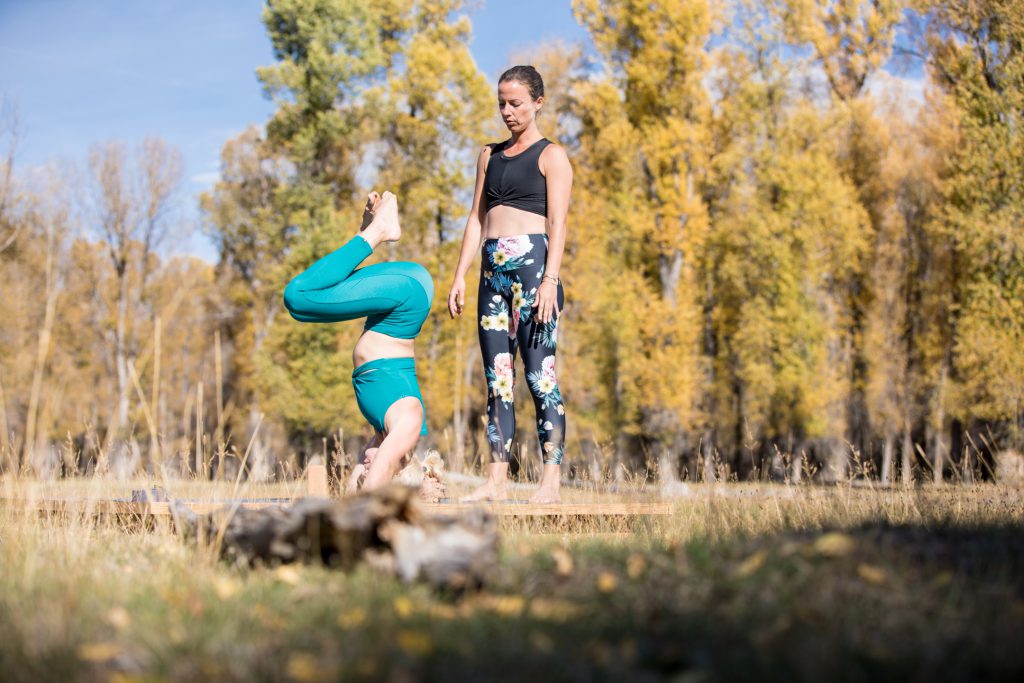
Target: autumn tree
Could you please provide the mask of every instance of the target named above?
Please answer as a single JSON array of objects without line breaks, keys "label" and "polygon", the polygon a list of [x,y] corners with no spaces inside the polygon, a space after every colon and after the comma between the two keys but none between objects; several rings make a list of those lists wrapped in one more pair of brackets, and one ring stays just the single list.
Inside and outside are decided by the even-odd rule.
[{"label": "autumn tree", "polygon": [[122,432],[128,424],[131,383],[129,368],[138,352],[134,317],[135,303],[145,299],[147,286],[153,268],[152,255],[167,237],[174,224],[171,215],[182,172],[180,153],[157,138],[148,138],[139,145],[131,157],[121,142],[112,142],[92,147],[89,158],[89,186],[88,221],[93,232],[104,244],[116,282],[116,297],[112,304],[113,333],[110,342],[110,353],[113,358],[118,390],[115,406],[107,422],[107,444],[123,436]]},{"label": "autumn tree", "polygon": [[[653,3],[625,0],[579,0],[573,5],[578,19],[588,29],[606,68],[606,76],[581,89],[579,113],[582,121],[578,205],[586,206],[572,220],[604,234],[593,255],[607,254],[590,266],[602,270],[587,280],[596,284],[603,276],[605,284],[587,292],[601,312],[598,319],[603,332],[592,338],[594,353],[607,353],[602,363],[606,424],[612,433],[643,437],[635,443],[663,441],[675,455],[690,447],[702,421],[697,396],[701,385],[699,291],[696,282],[698,260],[708,229],[708,217],[702,191],[708,151],[707,126],[709,102],[703,83],[707,68],[704,46],[712,30],[713,12],[706,1],[680,0]],[[638,450],[622,440],[618,450]]]},{"label": "autumn tree", "polygon": [[[943,204],[934,226],[951,244],[949,271],[953,299],[949,311],[950,336],[940,371],[949,381],[949,391],[938,398],[956,422],[950,425],[954,454],[967,446],[960,440],[964,430],[979,429],[979,420],[994,424],[1010,445],[1020,444],[1021,400],[1024,395],[1024,241],[1024,141],[1021,130],[1024,97],[1024,6],[1009,0],[974,0],[962,3],[922,3],[929,25],[929,68],[936,82],[945,94],[956,124],[956,140],[942,178]],[[950,433],[941,421],[934,426],[940,434]],[[943,462],[936,460],[936,478],[940,478]]]},{"label": "autumn tree", "polygon": [[[836,122],[817,103],[792,85],[802,65],[787,58],[773,17],[750,4],[733,25],[735,34],[716,56],[722,67],[714,88],[719,97],[714,124],[713,188],[709,197],[713,226],[703,263],[709,290],[708,328],[714,373],[709,389],[717,446],[739,475],[801,478],[805,453],[826,462],[834,450],[843,446],[847,428],[844,405],[849,389],[846,329],[851,312],[843,293],[859,267],[864,249],[867,218],[854,189],[837,161]],[[793,455],[788,469],[780,453]]]},{"label": "autumn tree", "polygon": [[[222,270],[236,295],[230,335],[235,361],[233,383],[242,401],[250,390],[255,404],[282,423],[296,446],[310,447],[315,437],[336,432],[337,428],[361,429],[362,421],[350,394],[351,348],[360,330],[355,326],[302,325],[288,319],[280,305],[280,293],[289,279],[315,259],[340,245],[358,223],[360,191],[382,186],[400,193],[406,236],[397,248],[383,249],[374,258],[416,258],[440,279],[459,214],[469,202],[466,193],[471,181],[466,161],[483,138],[478,131],[487,105],[487,88],[468,53],[469,22],[459,16],[461,1],[355,3],[339,0],[293,0],[268,3],[263,16],[278,62],[257,72],[278,107],[263,135],[252,130],[225,147],[223,179],[204,200],[205,212],[222,248]],[[439,307],[424,329],[425,345],[420,352],[428,404],[447,406],[427,413],[432,426],[444,426],[451,418],[450,402],[443,399],[454,381],[447,368],[454,364],[454,328],[440,324]]]},{"label": "autumn tree", "polygon": [[10,188],[6,218],[12,238],[0,255],[5,296],[0,310],[4,323],[0,338],[0,426],[4,431],[2,442],[7,466],[16,470],[36,465],[37,459],[44,458],[52,426],[59,416],[60,374],[53,369],[54,335],[67,267],[64,257],[74,225],[74,208],[69,182],[57,169],[48,166],[32,188]]},{"label": "autumn tree", "polygon": [[[836,152],[836,160],[857,189],[860,203],[870,217],[865,236],[878,253],[868,255],[865,264],[886,261],[886,254],[894,248],[889,241],[893,231],[881,225],[891,213],[894,192],[884,168],[890,137],[886,122],[877,115],[877,103],[868,90],[869,83],[891,56],[896,31],[906,3],[902,0],[780,0],[774,4],[774,13],[781,17],[784,38],[792,44],[811,47],[813,63],[822,71],[832,105],[829,112],[842,132]],[[877,389],[885,379],[871,374],[892,370],[891,358],[878,358],[879,348],[865,345],[865,336],[876,337],[884,331],[866,329],[869,324],[899,329],[905,321],[884,318],[883,313],[896,311],[882,302],[896,295],[889,292],[894,284],[891,273],[860,266],[854,269],[847,291],[840,293],[850,313],[844,338],[848,340],[847,351],[831,350],[833,364],[848,361],[848,390],[844,420],[848,425],[846,438],[863,457],[870,457],[874,448],[873,428],[885,433],[885,450],[891,450],[894,430],[891,412],[880,413],[867,397],[868,384]],[[828,461],[829,469],[842,477],[849,463],[849,449],[837,444]],[[902,375],[906,375],[906,362],[902,364]]]},{"label": "autumn tree", "polygon": [[16,200],[15,193],[14,170],[18,139],[18,118],[14,105],[3,97],[0,101],[0,253],[7,249],[17,237],[17,225],[12,214]]},{"label": "autumn tree", "polygon": [[[485,140],[484,131],[492,119],[493,89],[477,68],[468,47],[472,27],[463,0],[432,0],[411,3],[402,21],[402,32],[397,34],[403,59],[389,68],[385,80],[367,96],[375,113],[371,123],[371,138],[381,144],[376,186],[394,191],[402,201],[403,240],[389,251],[389,257],[415,260],[428,268],[435,281],[434,305],[418,340],[417,361],[431,428],[439,431],[451,423],[455,463],[460,469],[465,458],[464,445],[474,424],[472,404],[482,412],[483,385],[471,380],[480,377],[474,315],[450,321],[446,304],[446,291],[458,253],[465,215],[471,205],[475,153]],[[467,299],[468,310],[475,310],[475,291]]]}]

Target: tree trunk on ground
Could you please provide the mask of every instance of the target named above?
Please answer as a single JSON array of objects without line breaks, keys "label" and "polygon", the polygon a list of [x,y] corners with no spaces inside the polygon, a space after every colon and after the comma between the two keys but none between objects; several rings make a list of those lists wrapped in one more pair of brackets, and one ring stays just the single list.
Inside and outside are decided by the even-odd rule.
[{"label": "tree trunk on ground", "polygon": [[480,585],[490,576],[497,561],[498,535],[494,518],[483,510],[472,510],[459,516],[428,517],[420,506],[417,488],[393,484],[388,487],[341,499],[305,498],[288,508],[272,507],[255,510],[225,508],[208,515],[197,516],[184,507],[172,503],[175,525],[183,536],[208,544],[218,539],[221,557],[242,565],[275,564],[295,562],[322,562],[328,566],[348,569],[362,562],[407,581],[419,580],[444,588],[461,589]]}]

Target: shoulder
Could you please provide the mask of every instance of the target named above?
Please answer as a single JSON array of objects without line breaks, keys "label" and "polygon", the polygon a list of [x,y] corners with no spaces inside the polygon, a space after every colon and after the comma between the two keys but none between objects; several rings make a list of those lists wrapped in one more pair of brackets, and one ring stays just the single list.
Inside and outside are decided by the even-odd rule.
[{"label": "shoulder", "polygon": [[489,155],[504,151],[511,142],[511,138],[507,140],[485,144],[482,149],[481,153],[485,152]]},{"label": "shoulder", "polygon": [[571,164],[567,153],[562,146],[554,142],[549,142],[542,151],[539,158],[539,165],[542,172],[546,175],[548,171],[571,170]]},{"label": "shoulder", "polygon": [[483,145],[478,154],[478,164],[485,164],[488,159],[495,154],[505,149],[509,141],[504,141],[500,142],[494,142]]},{"label": "shoulder", "polygon": [[496,143],[483,145],[478,154],[477,161],[477,167],[478,171],[482,171],[486,169],[489,158],[493,155]]}]

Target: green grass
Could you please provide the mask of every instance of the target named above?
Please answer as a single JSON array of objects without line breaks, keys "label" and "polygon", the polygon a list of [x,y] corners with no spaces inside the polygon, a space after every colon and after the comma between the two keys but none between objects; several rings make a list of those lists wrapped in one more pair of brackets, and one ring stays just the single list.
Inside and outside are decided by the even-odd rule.
[{"label": "green grass", "polygon": [[442,595],[423,586],[406,586],[362,568],[348,575],[318,567],[237,570],[213,559],[206,549],[182,546],[165,525],[128,532],[107,520],[42,518],[0,509],[0,678],[7,681],[143,680],[147,681],[486,680],[863,680],[879,678],[967,680],[1019,677],[1024,670],[1024,509],[1019,491],[990,487],[908,491],[728,486],[697,488],[667,517],[620,521],[502,522],[502,560],[481,592],[460,596]]}]

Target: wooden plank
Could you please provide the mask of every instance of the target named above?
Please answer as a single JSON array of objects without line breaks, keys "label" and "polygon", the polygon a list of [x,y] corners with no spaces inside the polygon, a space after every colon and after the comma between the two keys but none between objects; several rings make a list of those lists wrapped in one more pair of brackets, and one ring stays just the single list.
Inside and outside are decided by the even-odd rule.
[{"label": "wooden plank", "polygon": [[548,504],[508,503],[485,503],[472,503],[430,504],[425,506],[430,512],[442,514],[456,514],[480,507],[499,516],[628,516],[669,515],[673,510],[670,502],[609,502],[591,503],[571,502]]},{"label": "wooden plank", "polygon": [[[26,512],[44,512],[56,514],[90,514],[128,516],[171,516],[170,502],[134,502],[105,499],[94,500],[82,499],[34,499],[30,500],[2,499],[3,506]],[[261,508],[278,505],[287,504],[289,501],[238,501],[222,500],[220,501],[181,501],[187,508],[198,514],[205,514],[215,510],[234,505],[241,508]]]},{"label": "wooden plank", "polygon": [[[498,516],[509,517],[553,517],[670,515],[673,506],[667,502],[613,502],[591,503],[568,502],[553,504],[539,504],[533,505],[524,503],[424,504],[423,508],[429,513],[445,515],[458,514],[477,508],[482,508]],[[109,514],[123,516],[169,516],[171,512],[169,502],[132,502],[103,499],[96,500],[80,499],[38,499],[32,500],[2,499],[3,505],[28,512],[95,514]],[[204,514],[229,506],[254,509],[286,504],[290,501],[274,500],[214,500],[210,501],[179,501],[196,514]]]}]

